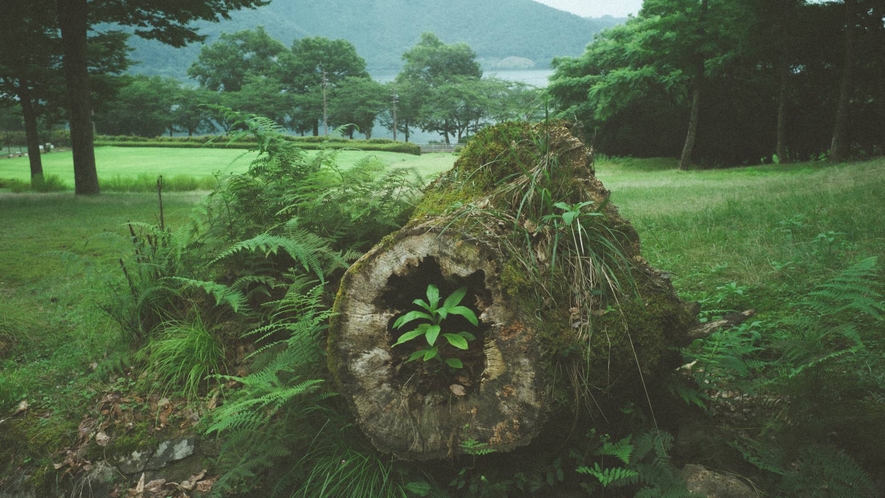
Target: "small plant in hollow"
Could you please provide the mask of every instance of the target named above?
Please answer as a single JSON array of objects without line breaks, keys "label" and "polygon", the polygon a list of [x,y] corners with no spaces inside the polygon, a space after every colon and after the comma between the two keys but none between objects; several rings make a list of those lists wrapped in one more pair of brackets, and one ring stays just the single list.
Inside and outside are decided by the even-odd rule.
[{"label": "small plant in hollow", "polygon": [[440,335],[446,340],[449,345],[461,350],[468,350],[468,341],[476,339],[474,335],[466,331],[455,332],[443,332],[444,321],[451,315],[460,315],[474,325],[478,327],[478,319],[472,310],[459,304],[466,294],[467,287],[463,286],[448,296],[439,307],[440,297],[439,289],[435,285],[429,284],[426,293],[427,301],[418,298],[412,302],[423,309],[410,311],[397,319],[392,328],[399,329],[412,322],[421,321],[415,328],[401,335],[393,347],[400,345],[422,336],[426,339],[428,347],[412,353],[406,361],[410,362],[421,358],[425,361],[437,358],[453,368],[463,368],[463,362],[456,358],[443,358],[439,352],[440,345],[436,342]]}]

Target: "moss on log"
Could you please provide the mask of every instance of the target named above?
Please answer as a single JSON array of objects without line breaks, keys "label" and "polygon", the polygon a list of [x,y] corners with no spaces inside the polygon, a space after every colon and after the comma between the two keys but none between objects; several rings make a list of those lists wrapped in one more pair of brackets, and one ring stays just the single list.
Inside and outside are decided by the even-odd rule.
[{"label": "moss on log", "polygon": [[[434,459],[480,450],[507,451],[530,442],[542,430],[551,410],[580,402],[567,393],[629,391],[678,365],[672,346],[684,342],[695,317],[661,273],[649,267],[640,254],[639,236],[609,201],[609,193],[594,176],[591,152],[561,123],[509,123],[484,130],[471,141],[451,171],[430,185],[409,224],[377,245],[350,268],[341,281],[329,338],[329,364],[342,392],[352,406],[359,426],[379,450],[412,460]],[[457,317],[444,320],[444,331],[469,330],[474,339],[465,350],[439,345],[440,356],[457,357],[463,368],[452,368],[437,359],[407,361],[416,351],[430,347],[423,337],[392,347],[404,330],[394,329],[395,320],[413,309],[431,283],[439,288],[443,297],[466,285],[464,304],[480,318],[477,328]],[[564,370],[575,382],[570,386],[562,381]]]}]

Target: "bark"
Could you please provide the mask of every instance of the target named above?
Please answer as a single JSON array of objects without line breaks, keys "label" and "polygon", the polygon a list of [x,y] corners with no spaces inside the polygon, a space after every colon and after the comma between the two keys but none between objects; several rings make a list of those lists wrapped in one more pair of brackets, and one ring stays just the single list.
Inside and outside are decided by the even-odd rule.
[{"label": "bark", "polygon": [[690,168],[694,145],[696,140],[698,126],[701,77],[696,77],[692,94],[692,100],[687,135],[680,159],[679,166],[679,170],[686,170]]},{"label": "bark", "polygon": [[712,322],[700,323],[691,328],[687,333],[687,337],[692,340],[704,338],[709,336],[715,332],[728,328],[732,328],[741,324],[756,314],[756,309],[750,309],[743,312],[736,312],[725,315],[722,319]]},{"label": "bark", "polygon": [[29,90],[24,82],[20,82],[18,90],[18,95],[22,111],[25,127],[31,177],[32,183],[36,177],[41,179],[43,175],[42,160],[39,148],[39,138],[37,128],[37,119],[33,101]]},{"label": "bark", "polygon": [[58,15],[61,31],[64,58],[63,62],[70,108],[70,131],[74,165],[75,191],[76,195],[98,195],[99,188],[94,151],[93,124],[91,118],[92,111],[87,58],[87,33],[88,27],[87,12],[88,0],[57,0]]},{"label": "bark", "polygon": [[856,0],[845,0],[846,34],[844,52],[844,61],[839,93],[839,99],[835,119],[834,128],[828,160],[835,162],[840,162],[846,160],[849,154],[848,133],[850,96],[853,88],[853,62],[857,33],[856,10]]},{"label": "bark", "polygon": [[786,141],[785,142],[786,128],[786,112],[787,90],[787,84],[789,76],[789,66],[785,63],[781,63],[779,82],[779,88],[776,135],[777,135],[776,144],[776,153],[780,162],[787,162]]},{"label": "bark", "polygon": [[[343,276],[329,333],[329,366],[345,399],[350,403],[358,425],[378,449],[404,459],[421,460],[449,457],[464,452],[462,444],[471,440],[499,453],[532,443],[554,411],[573,413],[578,403],[562,405],[578,387],[561,383],[562,372],[581,368],[583,382],[619,396],[643,393],[641,378],[656,379],[681,364],[673,346],[688,342],[686,334],[695,316],[675,295],[668,281],[640,258],[638,234],[608,200],[609,193],[593,174],[590,151],[560,123],[507,123],[483,130],[465,147],[453,170],[430,185],[408,226],[391,235],[357,261]],[[402,332],[391,325],[414,307],[412,300],[423,297],[429,284],[438,286],[443,299],[462,286],[468,287],[462,304],[471,308],[480,320],[467,351],[451,350],[465,365],[460,369],[448,369],[439,361],[405,361],[412,353],[428,346],[423,338],[393,347]],[[522,201],[537,188],[570,205],[593,204],[597,210],[592,222],[605,225],[594,232],[608,241],[604,243],[585,237],[583,244],[600,244],[593,256],[585,255],[576,265],[563,250],[565,235],[544,220],[549,218]],[[603,300],[602,280],[576,267],[598,265],[605,259],[618,268],[617,280],[635,282],[635,290],[626,291],[619,299]],[[620,247],[621,260],[599,248]],[[608,305],[617,305],[620,312],[609,312]],[[453,323],[452,333],[465,325]],[[452,211],[453,202],[463,207]]]},{"label": "bark", "polygon": [[[692,98],[688,129],[686,138],[680,159],[679,166],[679,170],[686,170],[690,167],[698,130],[700,97],[704,79],[705,65],[703,56],[698,49],[698,53],[695,54],[696,59],[695,66],[695,74],[692,83]],[[701,43],[705,35],[704,23],[706,22],[706,18],[708,6],[708,0],[702,0],[700,8],[697,27],[698,43]]]}]

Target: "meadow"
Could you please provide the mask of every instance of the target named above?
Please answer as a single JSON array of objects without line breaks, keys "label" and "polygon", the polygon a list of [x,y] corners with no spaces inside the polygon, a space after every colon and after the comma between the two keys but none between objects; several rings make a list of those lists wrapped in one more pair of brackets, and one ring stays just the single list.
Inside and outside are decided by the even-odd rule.
[{"label": "meadow", "polygon": [[[200,149],[133,147],[95,147],[97,168],[101,189],[111,191],[152,191],[158,176],[162,175],[169,190],[206,190],[213,187],[216,175],[245,172],[257,153],[238,149]],[[420,156],[382,151],[366,152],[355,150],[341,150],[333,152],[305,151],[306,157],[314,157],[320,153],[334,155],[337,164],[345,169],[368,156],[374,157],[391,167],[412,168],[426,178],[435,175],[452,165],[451,154],[425,154]],[[60,151],[42,155],[44,176],[56,176],[68,189],[73,189],[74,180],[72,155],[70,151]],[[0,184],[5,180],[24,182],[29,181],[28,157],[0,158]]]},{"label": "meadow", "polygon": [[[885,263],[885,159],[834,165],[823,162],[771,165],[707,171],[679,171],[674,160],[659,159],[601,158],[596,165],[598,176],[612,193],[612,199],[641,235],[644,255],[653,266],[670,273],[682,297],[702,303],[702,317],[755,308],[762,327],[772,327],[799,307],[808,292],[861,261],[874,257]],[[126,222],[157,223],[156,193],[105,193],[97,197],[77,198],[70,192],[44,194],[0,192],[0,362],[0,420],[27,401],[34,425],[28,444],[0,440],[10,451],[0,459],[0,479],[25,463],[52,465],[55,451],[74,442],[78,420],[102,392],[127,380],[113,373],[130,361],[131,350],[115,322],[98,308],[108,296],[108,282],[121,277],[117,259],[132,247],[127,234]],[[102,147],[96,150],[100,176],[128,178],[183,175],[211,177],[216,172],[242,172],[255,156],[241,151],[177,149],[118,149]],[[868,368],[870,378],[860,394],[884,405],[868,386],[885,387],[881,366],[870,363],[885,351],[876,338],[884,332],[882,320],[865,320],[861,338],[865,349],[841,356],[855,359],[840,368]],[[390,167],[416,168],[426,179],[450,167],[457,157],[446,153],[423,156],[343,151],[336,158],[345,168],[371,153]],[[866,424],[866,430],[845,441],[858,447],[853,456],[867,465],[879,465],[884,459],[872,435],[885,435],[885,425],[856,414],[849,424]],[[204,194],[199,192],[176,192],[163,195],[165,223],[174,229],[184,225]],[[69,152],[44,155],[44,171],[73,184]],[[0,178],[27,179],[27,158],[0,160]],[[881,290],[884,272],[875,269],[875,286]]]}]

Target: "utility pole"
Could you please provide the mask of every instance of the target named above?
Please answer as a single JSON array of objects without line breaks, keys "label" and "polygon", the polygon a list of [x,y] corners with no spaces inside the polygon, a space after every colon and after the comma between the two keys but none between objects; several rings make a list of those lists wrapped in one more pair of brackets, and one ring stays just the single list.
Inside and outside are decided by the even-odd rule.
[{"label": "utility pole", "polygon": [[393,93],[392,98],[392,106],[393,128],[393,140],[396,141],[397,139],[397,128],[396,111],[396,107],[398,100],[398,95]]},{"label": "utility pole", "polygon": [[324,135],[328,137],[327,105],[326,87],[328,86],[327,72],[324,69],[323,72],[322,88],[323,94],[323,117]]}]

